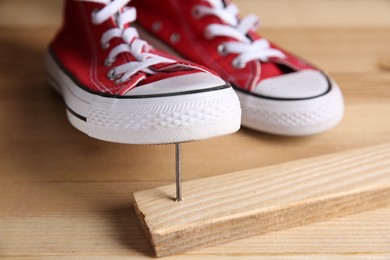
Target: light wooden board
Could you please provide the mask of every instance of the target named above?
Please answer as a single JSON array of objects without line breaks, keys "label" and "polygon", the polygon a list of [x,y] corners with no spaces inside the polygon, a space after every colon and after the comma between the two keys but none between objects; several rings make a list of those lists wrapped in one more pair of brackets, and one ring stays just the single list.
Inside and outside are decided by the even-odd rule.
[{"label": "light wooden board", "polygon": [[291,162],[283,164],[186,182],[182,187],[186,191],[183,202],[175,202],[175,186],[171,185],[134,193],[134,204],[138,217],[157,256],[167,256],[251,236],[308,224],[390,205],[390,143],[380,146]]},{"label": "light wooden board", "polygon": [[[10,260],[17,259],[84,259],[124,259],[154,259],[152,251],[131,207],[131,193],[139,189],[145,189],[163,185],[165,183],[147,182],[64,182],[19,182],[5,184],[0,182],[0,234],[0,259]],[[385,259],[390,253],[390,207],[347,217],[253,237],[211,247],[164,259],[182,259],[186,260],[203,259],[274,259],[347,259],[357,257],[361,259]]]}]

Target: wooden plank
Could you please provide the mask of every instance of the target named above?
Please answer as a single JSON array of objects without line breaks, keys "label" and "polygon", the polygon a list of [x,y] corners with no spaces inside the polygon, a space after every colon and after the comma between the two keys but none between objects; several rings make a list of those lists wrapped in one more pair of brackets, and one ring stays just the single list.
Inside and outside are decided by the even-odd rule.
[{"label": "wooden plank", "polygon": [[174,201],[174,186],[172,185],[134,193],[134,204],[138,216],[157,256],[166,256],[250,236],[298,226],[386,206],[390,203],[390,143],[384,145],[302,160],[264,168],[248,170],[221,176],[190,181],[183,184],[185,200],[180,203]]},{"label": "wooden plank", "polygon": [[[10,183],[0,182],[0,259],[28,258],[51,259],[62,256],[77,259],[84,256],[91,260],[105,257],[110,260],[123,255],[129,259],[153,259],[153,253],[143,232],[129,201],[132,192],[164,185],[158,182],[110,181],[77,181],[23,182],[19,181]],[[328,259],[349,259],[355,256],[359,256],[364,259],[386,259],[385,255],[389,253],[390,243],[390,207],[314,224],[248,238],[210,247],[165,259],[182,259],[186,260],[205,259],[245,259],[267,260],[272,259],[315,259],[320,256],[328,256]],[[34,176],[40,174],[31,172]]]}]

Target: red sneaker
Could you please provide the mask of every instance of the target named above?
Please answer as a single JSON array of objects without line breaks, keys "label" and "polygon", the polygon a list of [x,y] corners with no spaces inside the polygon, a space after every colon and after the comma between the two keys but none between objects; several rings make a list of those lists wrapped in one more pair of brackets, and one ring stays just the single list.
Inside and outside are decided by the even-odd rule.
[{"label": "red sneaker", "polygon": [[233,89],[222,79],[201,66],[177,58],[152,48],[138,37],[137,30],[130,25],[136,18],[136,8],[126,6],[130,0],[67,0],[65,8],[65,21],[62,28],[51,44],[45,58],[45,68],[49,80],[63,97],[66,105],[68,118],[75,127],[92,137],[108,141],[137,144],[154,144],[184,142],[208,138],[232,133],[238,130],[240,126],[241,112],[238,99]]},{"label": "red sneaker", "polygon": [[254,129],[275,134],[290,135],[305,135],[317,133],[331,128],[338,124],[343,116],[344,105],[341,91],[334,81],[314,66],[271,43],[256,33],[257,17],[252,15],[241,19],[237,7],[229,1],[215,0],[132,0],[131,5],[137,6],[142,34],[151,44],[162,49],[168,50],[212,69],[233,85],[240,99],[243,112],[242,119],[243,125]]}]

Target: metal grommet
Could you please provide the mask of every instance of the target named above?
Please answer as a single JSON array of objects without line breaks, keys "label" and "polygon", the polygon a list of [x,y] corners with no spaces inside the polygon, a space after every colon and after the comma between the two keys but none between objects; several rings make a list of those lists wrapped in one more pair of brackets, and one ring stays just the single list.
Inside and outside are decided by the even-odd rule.
[{"label": "metal grommet", "polygon": [[117,80],[115,80],[114,83],[116,85],[118,85],[124,82],[123,80],[119,79]]},{"label": "metal grommet", "polygon": [[152,26],[152,30],[155,32],[157,32],[161,30],[162,26],[161,22],[157,21],[155,22],[154,22]]},{"label": "metal grommet", "polygon": [[238,59],[236,59],[232,61],[232,66],[237,69],[242,69],[246,67],[246,64],[242,62]]},{"label": "metal grommet", "polygon": [[116,76],[115,71],[116,70],[112,69],[108,71],[107,75],[106,75],[108,79],[113,80],[114,80]]},{"label": "metal grommet", "polygon": [[101,44],[101,48],[105,50],[106,50],[110,47],[110,43],[106,43],[106,44],[102,42]]},{"label": "metal grommet", "polygon": [[197,6],[195,6],[191,11],[192,17],[196,19],[200,19],[200,12]]},{"label": "metal grommet", "polygon": [[218,52],[221,56],[225,56],[228,55],[228,54],[224,45],[222,44],[220,44],[217,48]]},{"label": "metal grommet", "polygon": [[180,41],[181,38],[179,33],[175,33],[170,36],[170,40],[172,43],[176,43]]},{"label": "metal grommet", "polygon": [[110,67],[114,62],[110,61],[107,57],[107,59],[105,59],[104,64],[106,67]]}]

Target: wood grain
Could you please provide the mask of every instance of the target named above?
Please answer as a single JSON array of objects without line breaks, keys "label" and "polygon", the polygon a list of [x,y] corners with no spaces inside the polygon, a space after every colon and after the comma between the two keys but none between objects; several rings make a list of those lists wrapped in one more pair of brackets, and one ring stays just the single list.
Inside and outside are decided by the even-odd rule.
[{"label": "wood grain", "polygon": [[242,238],[312,223],[390,205],[390,144],[303,160],[262,168],[191,181],[182,184],[185,191],[184,202],[175,202],[175,186],[171,185],[134,193],[135,209],[147,236],[157,256],[167,256]]}]

